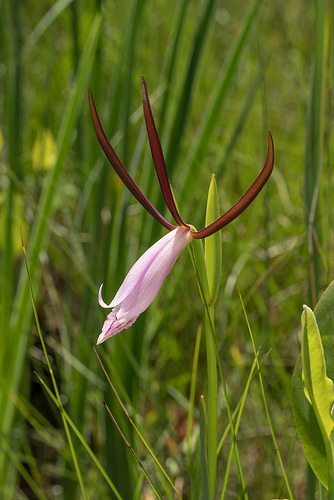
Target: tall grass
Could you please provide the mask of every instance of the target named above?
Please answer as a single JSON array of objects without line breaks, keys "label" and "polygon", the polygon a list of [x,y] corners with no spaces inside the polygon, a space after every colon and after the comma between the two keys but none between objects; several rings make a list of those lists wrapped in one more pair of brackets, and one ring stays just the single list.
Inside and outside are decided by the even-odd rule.
[{"label": "tall grass", "polygon": [[[91,88],[103,125],[120,159],[158,209],[165,211],[147,144],[142,115],[140,75],[145,75],[170,177],[183,217],[199,229],[204,225],[206,196],[212,172],[216,174],[222,212],[231,207],[254,179],[264,162],[267,128],[273,133],[277,161],[266,197],[261,196],[243,216],[222,232],[223,270],[215,313],[217,343],[232,410],[237,408],[247,386],[237,438],[248,498],[277,498],[288,493],[270,434],[262,397],[264,389],[274,431],[295,498],[305,489],[305,465],[293,426],[290,399],[290,376],[297,357],[301,304],[319,295],[331,273],[331,163],[333,140],[331,124],[333,69],[333,7],[322,0],[307,5],[299,0],[283,5],[257,0],[252,2],[132,0],[128,2],[66,1],[49,2],[49,6],[30,0],[29,5],[14,1],[1,3],[2,72],[0,212],[1,298],[0,323],[0,494],[7,498],[80,498],[80,490],[63,424],[69,426],[87,498],[143,498],[151,490],[102,403],[106,403],[129,442],[166,498],[174,498],[163,475],[158,473],[105,381],[90,344],[95,342],[105,318],[97,303],[97,288],[103,281],[105,300],[111,299],[136,258],[162,234],[159,228],[124,189],[100,151],[89,116],[87,89]],[[205,346],[195,341],[205,319],[189,260],[185,252],[179,259],[158,298],[134,326],[101,346],[98,351],[122,400],[184,498],[198,499],[201,486],[200,424],[207,395]],[[34,323],[26,269],[20,248],[20,225],[23,232],[40,325],[60,393],[61,412],[33,371],[49,386],[49,376]],[[217,491],[226,490],[226,498],[237,496],[241,486],[237,466],[225,441],[217,456]],[[259,357],[272,350],[261,367],[261,387],[254,374],[256,358],[235,286],[240,288],[257,347],[262,346]],[[228,426],[224,397],[218,392],[218,437]],[[32,152],[36,143],[41,155],[38,167],[34,162]],[[55,149],[44,139],[47,131],[54,138]],[[102,470],[116,487],[113,492]],[[96,459],[87,453],[87,442]]]}]

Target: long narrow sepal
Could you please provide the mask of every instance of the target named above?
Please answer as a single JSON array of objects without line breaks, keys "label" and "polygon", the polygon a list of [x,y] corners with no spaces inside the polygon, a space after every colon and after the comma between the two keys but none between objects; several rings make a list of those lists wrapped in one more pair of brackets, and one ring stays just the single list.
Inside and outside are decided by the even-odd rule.
[{"label": "long narrow sepal", "polygon": [[143,107],[145,121],[149,140],[152,157],[165,202],[170,212],[177,224],[188,227],[190,227],[184,223],[179,213],[174,200],[171,189],[164,158],[161,145],[155,124],[149,100],[146,82],[143,76],[142,77]]},{"label": "long narrow sepal", "polygon": [[97,113],[91,91],[89,89],[89,102],[94,129],[99,142],[109,161],[114,169],[125,185],[137,200],[144,208],[149,213],[162,225],[169,230],[175,229],[176,227],[168,222],[156,209],[150,202],[133,180],[119,159],[106,136]]},{"label": "long narrow sepal", "polygon": [[242,213],[252,202],[260,192],[266,183],[272,172],[274,164],[274,146],[271,133],[268,130],[268,151],[265,164],[260,174],[251,186],[238,202],[222,216],[213,223],[198,232],[191,231],[193,238],[198,239],[206,238],[224,227],[230,223]]}]

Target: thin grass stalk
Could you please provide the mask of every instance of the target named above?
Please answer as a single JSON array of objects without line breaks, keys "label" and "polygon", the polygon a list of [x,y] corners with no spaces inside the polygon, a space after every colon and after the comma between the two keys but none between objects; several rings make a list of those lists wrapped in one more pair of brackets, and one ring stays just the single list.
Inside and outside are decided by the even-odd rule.
[{"label": "thin grass stalk", "polygon": [[52,6],[46,13],[33,30],[28,37],[24,45],[23,50],[23,59],[27,58],[32,50],[36,45],[44,33],[46,32],[59,16],[74,0],[57,0]]},{"label": "thin grass stalk", "polygon": [[39,336],[46,361],[51,378],[55,393],[59,408],[68,442],[74,467],[80,487],[82,495],[84,500],[88,500],[87,497],[77,457],[67,422],[63,414],[63,408],[58,387],[52,367],[50,362],[45,343],[44,338],[42,334],[37,313],[31,279],[27,257],[24,242],[21,234],[22,241],[22,245],[24,256],[30,293],[32,304],[33,311]]},{"label": "thin grass stalk", "polygon": [[244,476],[238,448],[236,439],[235,432],[230,405],[228,395],[226,384],[222,369],[217,345],[216,340],[214,323],[211,321],[211,317],[208,308],[205,303],[206,316],[209,321],[211,336],[214,342],[215,354],[219,369],[220,376],[222,384],[226,405],[227,414],[231,432],[231,437],[234,442],[235,452],[235,456],[236,460],[241,483],[243,491],[246,496],[243,498],[248,498],[247,496]]},{"label": "thin grass stalk", "polygon": [[265,393],[260,364],[258,360],[256,347],[252,331],[242,297],[239,290],[239,295],[240,299],[246,322],[250,336],[252,344],[254,355],[256,356],[256,360],[258,373],[261,392],[263,402],[271,434],[277,456],[282,472],[290,500],[294,500],[294,498],[289,482],[284,466],[283,462],[278,446],[272,423]]},{"label": "thin grass stalk", "polygon": [[[94,453],[75,424],[66,411],[62,408],[62,412],[68,423],[68,424],[79,439],[85,450],[92,460],[98,469],[117,498],[119,500],[123,500],[121,496],[107,473]],[[55,405],[59,408],[59,403],[57,399],[50,389],[41,377],[36,373],[37,378]]]},{"label": "thin grass stalk", "polygon": [[[221,438],[217,448],[217,455],[219,455],[221,451],[223,445],[230,431],[230,424],[228,423]],[[233,422],[235,418],[240,410],[241,405],[245,398],[248,391],[248,387],[246,387],[232,415]],[[261,367],[265,360],[268,356],[270,351],[269,351],[260,362]],[[257,370],[252,376],[252,380],[250,381],[254,380],[254,379],[257,374]]]},{"label": "thin grass stalk", "polygon": [[151,486],[153,490],[157,496],[160,500],[163,500],[161,495],[154,483],[143,464],[140,460],[138,456],[128,441],[117,423],[117,422],[106,403],[104,403],[104,405],[108,413],[115,425],[118,431],[134,458],[138,465],[142,470],[144,474]]}]

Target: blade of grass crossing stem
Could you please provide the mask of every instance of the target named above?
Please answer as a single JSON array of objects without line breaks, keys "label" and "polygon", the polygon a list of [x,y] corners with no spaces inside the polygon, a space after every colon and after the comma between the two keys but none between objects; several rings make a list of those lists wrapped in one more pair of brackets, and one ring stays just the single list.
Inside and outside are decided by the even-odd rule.
[{"label": "blade of grass crossing stem", "polygon": [[135,431],[147,450],[162,473],[180,500],[182,500],[177,491],[173,483],[165,471],[160,463],[142,434],[137,426],[129,414],[119,396],[107,372],[106,371],[94,345],[92,345],[95,354],[102,369],[110,387],[112,390],[122,410]]},{"label": "blade of grass crossing stem", "polygon": [[[228,423],[220,440],[217,450],[217,455],[219,455],[225,440],[227,438],[228,434],[230,431],[230,424]],[[244,393],[248,391],[248,388],[247,391],[245,390],[234,411],[232,415],[233,422],[235,418],[240,409],[244,396]],[[269,351],[264,357],[261,361],[259,367],[260,365],[261,367],[265,360],[268,356],[271,351]],[[257,373],[258,372],[254,373],[253,372],[252,379],[254,379]]]},{"label": "blade of grass crossing stem", "polygon": [[202,160],[208,146],[210,137],[216,121],[220,114],[222,106],[236,74],[241,57],[247,45],[251,31],[255,24],[259,10],[263,0],[255,0],[249,12],[246,16],[243,27],[231,50],[227,59],[224,64],[219,78],[213,90],[207,107],[201,121],[196,139],[192,143],[181,172],[180,183],[183,187],[178,198],[182,203],[181,208],[188,206],[189,197],[193,191],[194,182],[197,180],[197,173],[202,164]]},{"label": "blade of grass crossing stem", "polygon": [[324,106],[324,73],[325,69],[324,60],[325,7],[325,0],[316,0],[315,5],[314,48],[313,61],[309,102],[308,106],[306,142],[305,149],[305,203],[309,260],[309,272],[310,286],[309,297],[314,308],[318,299],[319,293],[320,263],[319,252],[317,248],[317,243],[314,237],[314,232],[317,236],[317,240],[321,243],[321,232],[317,209],[318,203],[321,172],[323,158]]},{"label": "blade of grass crossing stem", "polygon": [[[246,386],[239,404],[237,412],[237,418],[235,426],[235,437],[237,435],[241,420],[241,418],[249,388],[255,372],[257,368],[257,364],[259,351],[258,351],[252,365],[249,376],[246,383]],[[221,494],[221,500],[225,498],[227,487],[230,469],[234,452],[235,440],[231,440],[230,450],[227,463],[225,469],[225,474],[223,486]],[[248,494],[244,488],[241,494],[240,492],[239,495],[243,498],[248,498]]]},{"label": "blade of grass crossing stem", "polygon": [[73,444],[71,435],[69,430],[68,425],[63,413],[63,408],[58,387],[49,358],[46,348],[43,336],[41,331],[35,303],[27,257],[25,248],[24,243],[22,237],[22,245],[24,256],[30,293],[34,315],[39,336],[49,371],[56,396],[60,413],[63,423],[69,446],[74,468],[80,487],[82,495],[85,500],[87,499],[87,497],[77,457]]},{"label": "blade of grass crossing stem", "polygon": [[[88,454],[102,475],[117,498],[118,500],[122,500],[121,496],[98,459],[91,449],[90,447],[66,411],[62,407],[62,412],[68,423],[71,428],[78,438]],[[36,372],[36,375],[39,381],[44,388],[55,405],[59,408],[59,403],[57,399],[50,389],[39,375]]]},{"label": "blade of grass crossing stem", "polygon": [[253,347],[253,351],[256,358],[258,372],[261,392],[266,414],[268,422],[274,445],[275,449],[279,462],[281,468],[285,483],[289,496],[290,500],[294,499],[287,475],[284,466],[279,450],[277,442],[272,424],[270,415],[266,399],[260,366],[258,359],[253,335],[247,315],[241,294],[239,289],[239,295],[243,311]]},{"label": "blade of grass crossing stem", "polygon": [[[38,271],[38,261],[41,251],[45,249],[50,228],[50,221],[55,209],[54,203],[57,192],[57,183],[60,177],[70,145],[71,138],[82,101],[85,94],[88,80],[101,27],[101,16],[97,15],[94,20],[84,49],[76,79],[73,85],[72,95],[65,109],[57,140],[58,156],[53,170],[50,174],[42,193],[37,215],[32,230],[30,238],[30,248],[32,249],[30,269],[32,286],[34,289]],[[3,383],[13,392],[17,392],[17,387],[20,381],[28,340],[27,336],[32,315],[32,311],[29,305],[29,287],[25,268],[22,267],[14,304],[11,311],[10,325],[8,339],[15,336],[16,342],[12,344],[12,355],[7,361],[6,369],[2,376]],[[6,391],[0,391],[0,406],[2,410],[0,416],[0,428],[3,435],[9,435],[12,424],[14,408],[7,395]],[[0,471],[4,471],[2,466]]]}]

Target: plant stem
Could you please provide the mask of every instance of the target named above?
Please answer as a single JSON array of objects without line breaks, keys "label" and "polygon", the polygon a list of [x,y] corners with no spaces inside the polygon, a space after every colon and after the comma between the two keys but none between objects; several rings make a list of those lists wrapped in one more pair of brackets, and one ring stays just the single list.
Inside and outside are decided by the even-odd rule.
[{"label": "plant stem", "polygon": [[217,405],[217,377],[216,356],[214,340],[211,330],[212,326],[214,323],[214,309],[213,305],[206,308],[206,344],[207,362],[208,384],[208,403],[207,407],[208,421],[208,470],[209,490],[210,500],[215,497],[216,474],[217,464],[217,414],[218,410]]}]

